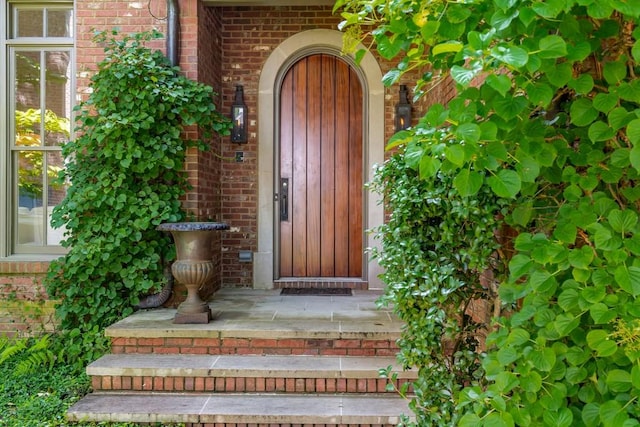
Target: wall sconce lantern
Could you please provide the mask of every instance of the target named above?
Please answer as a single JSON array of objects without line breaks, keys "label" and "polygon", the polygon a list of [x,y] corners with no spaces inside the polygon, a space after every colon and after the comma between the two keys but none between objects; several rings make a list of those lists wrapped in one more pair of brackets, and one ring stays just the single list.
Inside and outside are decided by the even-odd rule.
[{"label": "wall sconce lantern", "polygon": [[233,123],[231,134],[231,142],[240,144],[247,143],[248,139],[247,135],[248,121],[248,108],[244,101],[243,85],[236,85],[235,98],[231,108],[231,116]]},{"label": "wall sconce lantern", "polygon": [[400,85],[399,101],[396,105],[395,110],[395,126],[396,132],[407,129],[411,126],[412,110],[411,105],[408,100],[408,91],[406,85]]}]

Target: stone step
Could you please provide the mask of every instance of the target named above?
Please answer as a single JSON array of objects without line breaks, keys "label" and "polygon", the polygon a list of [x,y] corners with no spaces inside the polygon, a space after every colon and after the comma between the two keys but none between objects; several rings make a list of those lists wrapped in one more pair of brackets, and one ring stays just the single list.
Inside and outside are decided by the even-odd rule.
[{"label": "stone step", "polygon": [[386,391],[389,380],[380,377],[379,371],[390,366],[399,374],[393,385],[398,388],[402,383],[417,378],[416,370],[403,372],[393,357],[282,356],[230,355],[183,355],[145,354],[109,354],[87,366],[87,374],[91,376],[93,389],[104,391],[124,390],[166,392],[265,392],[320,393],[352,392],[357,393],[382,393]]},{"label": "stone step", "polygon": [[368,394],[359,395],[271,394],[181,394],[103,393],[95,393],[87,396],[70,408],[67,414],[69,421],[98,422],[106,421],[113,422],[159,423],[184,423],[189,427],[214,425],[227,427],[243,425],[270,426],[352,426],[367,427],[396,426],[400,421],[400,416],[410,414],[407,403],[404,399],[396,396]]},{"label": "stone step", "polygon": [[[166,308],[137,313],[107,328],[104,333],[112,340],[112,353],[217,354],[326,355],[351,356],[395,356],[398,350],[396,342],[400,335],[401,323],[390,318],[388,314],[369,310],[338,312],[328,312],[325,317],[317,318],[318,311],[285,312],[278,314],[275,310],[240,314],[236,311],[214,312],[214,318],[209,324],[197,325],[173,324],[174,311]],[[303,318],[312,314],[313,318]]]}]

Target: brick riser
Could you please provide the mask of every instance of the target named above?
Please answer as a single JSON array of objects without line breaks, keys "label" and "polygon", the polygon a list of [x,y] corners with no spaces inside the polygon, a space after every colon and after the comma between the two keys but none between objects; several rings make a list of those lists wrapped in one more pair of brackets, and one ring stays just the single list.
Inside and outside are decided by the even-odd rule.
[{"label": "brick riser", "polygon": [[398,351],[395,340],[341,339],[291,339],[225,338],[112,338],[111,354],[197,354],[222,355],[227,354],[250,355],[309,355],[354,356],[395,356]]},{"label": "brick riser", "polygon": [[[302,424],[286,424],[264,423],[241,423],[237,424],[223,423],[185,423],[184,427],[302,427]],[[397,424],[304,424],[304,427],[397,427]]]},{"label": "brick riser", "polygon": [[[385,393],[390,380],[383,379],[345,378],[283,378],[279,377],[255,378],[229,377],[230,378],[196,377],[109,376],[92,376],[92,386],[95,391],[137,391],[160,392],[246,392],[253,393],[257,392],[276,393]],[[397,389],[408,380],[400,379],[393,382]]]}]

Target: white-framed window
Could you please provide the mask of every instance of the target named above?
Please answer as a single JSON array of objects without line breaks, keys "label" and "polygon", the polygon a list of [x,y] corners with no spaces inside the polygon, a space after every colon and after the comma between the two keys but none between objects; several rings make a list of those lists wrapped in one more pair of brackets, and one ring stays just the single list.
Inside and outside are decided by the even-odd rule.
[{"label": "white-framed window", "polygon": [[6,236],[5,245],[0,248],[0,256],[24,254],[57,254],[64,252],[60,244],[64,230],[51,228],[50,219],[53,207],[64,198],[67,186],[56,181],[57,173],[65,166],[60,147],[70,139],[73,125],[74,87],[74,14],[73,3],[58,1],[27,2],[23,1],[8,1],[3,12],[6,32],[3,36],[3,47],[0,59],[5,87],[0,89],[5,95],[1,107],[6,126],[0,126],[4,133],[0,137],[3,149],[0,155],[3,175],[0,181],[4,184],[0,193],[3,220],[0,232]]}]

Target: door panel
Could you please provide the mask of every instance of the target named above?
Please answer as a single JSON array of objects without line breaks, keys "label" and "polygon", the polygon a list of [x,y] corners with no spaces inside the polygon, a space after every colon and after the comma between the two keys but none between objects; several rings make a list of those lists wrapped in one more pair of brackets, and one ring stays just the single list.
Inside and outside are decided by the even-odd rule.
[{"label": "door panel", "polygon": [[362,277],[363,229],[363,160],[362,115],[363,95],[359,80],[349,65],[335,56],[319,54],[306,57],[297,62],[286,75],[281,89],[280,112],[280,156],[279,163],[280,177],[289,179],[288,219],[280,221],[280,277]]}]

